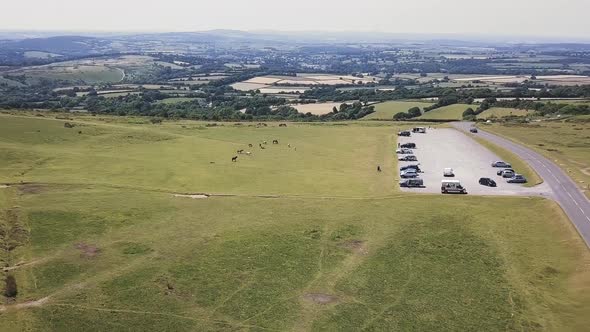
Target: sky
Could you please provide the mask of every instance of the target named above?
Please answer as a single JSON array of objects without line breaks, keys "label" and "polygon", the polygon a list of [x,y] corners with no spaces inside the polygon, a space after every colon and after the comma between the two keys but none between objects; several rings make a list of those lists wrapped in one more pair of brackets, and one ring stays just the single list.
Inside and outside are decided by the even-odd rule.
[{"label": "sky", "polygon": [[295,31],[346,31],[436,34],[451,34],[505,36],[527,36],[588,38],[590,30],[590,0],[564,0],[556,1],[534,0],[499,0],[489,1],[467,0],[372,0],[353,1],[339,0],[298,0],[290,2],[283,0],[187,0],[165,1],[143,0],[110,0],[90,1],[68,0],[4,0],[0,12],[0,30],[118,31],[122,32],[137,31],[169,32],[180,31],[199,31],[217,29],[227,29],[253,31],[262,30]]}]

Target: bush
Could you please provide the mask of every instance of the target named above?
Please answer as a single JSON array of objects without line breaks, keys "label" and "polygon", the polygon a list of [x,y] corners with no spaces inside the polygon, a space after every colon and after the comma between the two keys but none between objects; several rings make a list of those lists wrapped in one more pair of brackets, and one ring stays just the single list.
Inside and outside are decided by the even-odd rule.
[{"label": "bush", "polygon": [[421,111],[419,107],[413,107],[408,110],[409,117],[410,116],[412,118],[418,117],[422,115]]},{"label": "bush", "polygon": [[462,114],[463,119],[470,118],[474,118],[476,114],[474,110],[471,108],[467,108]]},{"label": "bush", "polygon": [[409,114],[404,112],[398,112],[400,113],[396,113],[393,117],[393,120],[405,120],[409,118]]},{"label": "bush", "polygon": [[17,290],[17,286],[15,277],[11,275],[8,275],[5,280],[5,290],[4,295],[9,298],[15,298],[18,292]]}]

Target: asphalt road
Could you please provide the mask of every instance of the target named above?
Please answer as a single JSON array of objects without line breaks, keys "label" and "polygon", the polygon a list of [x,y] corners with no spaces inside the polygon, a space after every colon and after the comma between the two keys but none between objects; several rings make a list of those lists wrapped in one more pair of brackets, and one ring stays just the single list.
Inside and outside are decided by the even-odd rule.
[{"label": "asphalt road", "polygon": [[[551,189],[551,197],[560,205],[576,228],[588,247],[590,248],[590,202],[577,186],[573,180],[557,165],[537,152],[506,139],[479,129],[478,136],[506,149],[516,154],[530,165]],[[457,129],[468,132],[473,123],[467,122],[457,122],[452,124]]]}]

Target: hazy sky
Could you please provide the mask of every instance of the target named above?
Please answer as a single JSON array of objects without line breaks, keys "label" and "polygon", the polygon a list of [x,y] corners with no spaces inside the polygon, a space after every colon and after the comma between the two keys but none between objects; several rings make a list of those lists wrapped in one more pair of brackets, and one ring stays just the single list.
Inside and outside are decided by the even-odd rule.
[{"label": "hazy sky", "polygon": [[3,0],[0,6],[0,30],[55,30],[98,31],[190,31],[216,29],[273,30],[379,31],[401,33],[449,33],[472,34],[588,37],[590,33],[590,0],[563,0],[557,1],[535,0],[497,0],[489,1],[467,0],[373,0],[352,1],[338,0],[296,0],[292,1],[264,0],[179,0],[175,1],[135,0],[107,0],[91,1],[69,0]]}]

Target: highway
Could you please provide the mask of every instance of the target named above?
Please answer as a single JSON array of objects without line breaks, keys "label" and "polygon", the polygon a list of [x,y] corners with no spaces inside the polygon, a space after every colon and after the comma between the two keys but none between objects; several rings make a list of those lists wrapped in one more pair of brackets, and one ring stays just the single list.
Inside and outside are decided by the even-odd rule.
[{"label": "highway", "polygon": [[[540,154],[528,148],[504,138],[485,131],[478,127],[479,132],[476,135],[508,150],[516,154],[530,165],[551,189],[551,196],[563,209],[589,248],[590,248],[590,202],[569,176],[556,164]],[[451,124],[457,129],[468,132],[474,123],[469,122],[456,122]]]}]

